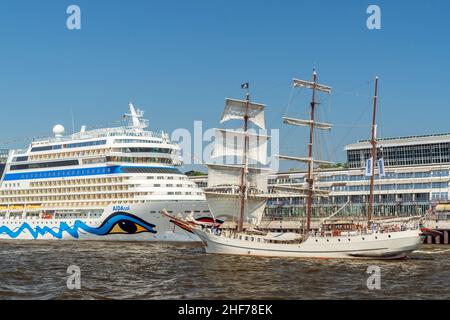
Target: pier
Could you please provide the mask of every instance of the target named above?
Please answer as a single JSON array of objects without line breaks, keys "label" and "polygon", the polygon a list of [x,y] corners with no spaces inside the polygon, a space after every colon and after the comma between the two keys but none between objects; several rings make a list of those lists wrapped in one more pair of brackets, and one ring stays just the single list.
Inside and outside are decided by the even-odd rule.
[{"label": "pier", "polygon": [[432,229],[439,231],[443,234],[435,236],[429,236],[425,239],[425,243],[428,244],[441,244],[448,245],[449,243],[450,224],[450,220],[446,219],[436,219],[434,220],[429,220],[427,223],[426,227]]}]

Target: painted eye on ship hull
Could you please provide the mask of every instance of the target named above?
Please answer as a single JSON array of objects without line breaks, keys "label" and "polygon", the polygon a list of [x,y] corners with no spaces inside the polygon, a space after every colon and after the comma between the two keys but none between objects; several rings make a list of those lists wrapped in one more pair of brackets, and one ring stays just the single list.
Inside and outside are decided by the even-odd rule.
[{"label": "painted eye on ship hull", "polygon": [[109,233],[112,234],[136,234],[144,232],[149,232],[149,230],[142,226],[132,221],[126,220],[121,220],[116,223],[113,227]]},{"label": "painted eye on ship hull", "polygon": [[[133,215],[126,213],[121,212],[117,212],[104,221],[102,225],[98,230],[104,234],[125,234],[130,235],[142,233],[146,232],[153,233],[157,233],[156,229],[155,231],[156,226],[145,221]],[[106,230],[103,228],[108,228]],[[109,228],[106,227],[109,225]]]}]

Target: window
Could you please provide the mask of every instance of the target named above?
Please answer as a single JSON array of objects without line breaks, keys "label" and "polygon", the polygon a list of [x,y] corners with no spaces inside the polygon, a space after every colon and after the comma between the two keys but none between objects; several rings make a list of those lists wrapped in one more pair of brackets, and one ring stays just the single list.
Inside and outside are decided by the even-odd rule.
[{"label": "window", "polygon": [[45,151],[58,150],[66,148],[76,148],[92,146],[102,145],[106,144],[107,140],[97,140],[99,141],[94,141],[78,143],[65,144],[61,145],[56,145],[37,147],[33,147],[30,152],[38,152]]},{"label": "window", "polygon": [[[175,168],[155,167],[122,167],[122,172],[125,173],[151,173],[170,174],[182,174],[179,170]],[[158,177],[158,179],[164,179],[164,177]]]},{"label": "window", "polygon": [[64,161],[47,162],[39,163],[34,163],[19,165],[12,165],[11,167],[11,171],[22,170],[34,169],[45,168],[59,167],[68,166],[72,166],[79,165],[79,161],[77,160],[66,160]]}]

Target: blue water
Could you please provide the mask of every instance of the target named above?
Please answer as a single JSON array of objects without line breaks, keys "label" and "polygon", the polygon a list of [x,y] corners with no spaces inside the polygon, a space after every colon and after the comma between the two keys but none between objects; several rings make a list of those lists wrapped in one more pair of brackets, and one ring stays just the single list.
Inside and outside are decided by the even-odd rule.
[{"label": "blue water", "polygon": [[[102,242],[34,242],[4,241],[0,244],[0,299],[356,299],[450,299],[450,246],[425,246],[407,259],[398,261],[322,260],[263,258],[207,255],[199,245],[181,245],[169,244]],[[81,290],[71,290],[67,289],[67,268],[72,265],[79,266],[81,273]],[[368,277],[367,268],[373,265],[379,266],[381,270],[381,290],[368,290],[366,283]]]}]

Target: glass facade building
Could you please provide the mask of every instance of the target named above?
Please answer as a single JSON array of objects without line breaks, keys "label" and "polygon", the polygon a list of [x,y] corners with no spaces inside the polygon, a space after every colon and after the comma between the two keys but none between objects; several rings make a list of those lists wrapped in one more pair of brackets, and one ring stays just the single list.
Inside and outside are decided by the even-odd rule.
[{"label": "glass facade building", "polygon": [[[382,139],[378,140],[378,158],[383,158],[386,166],[392,167],[401,166],[414,166],[440,164],[450,164],[450,134],[441,134],[437,135],[433,135]],[[369,141],[365,140],[346,146],[348,168],[360,168],[364,167],[367,159],[371,158],[371,146]]]},{"label": "glass facade building", "polygon": [[[406,216],[422,214],[434,203],[449,201],[450,165],[450,134],[396,138],[379,140],[379,157],[383,157],[385,164],[385,177],[375,176],[374,201],[374,215],[382,217],[389,216]],[[369,177],[365,176],[365,162],[371,155],[370,143],[366,141],[360,141],[354,144],[347,145],[345,149],[347,153],[347,164],[344,168],[324,169],[316,169],[315,174],[316,188],[326,193],[322,196],[318,197],[314,200],[313,216],[322,218],[330,215],[348,202],[349,204],[345,209],[348,214],[354,216],[367,214],[367,206],[369,194]],[[272,218],[280,216],[289,216],[296,217],[305,215],[306,199],[306,185],[305,181],[306,171],[272,174],[269,178],[268,184],[273,197],[268,201],[267,214]],[[207,177],[195,177],[197,184],[206,186]],[[292,192],[284,192],[282,188],[296,187],[298,191]]]}]

